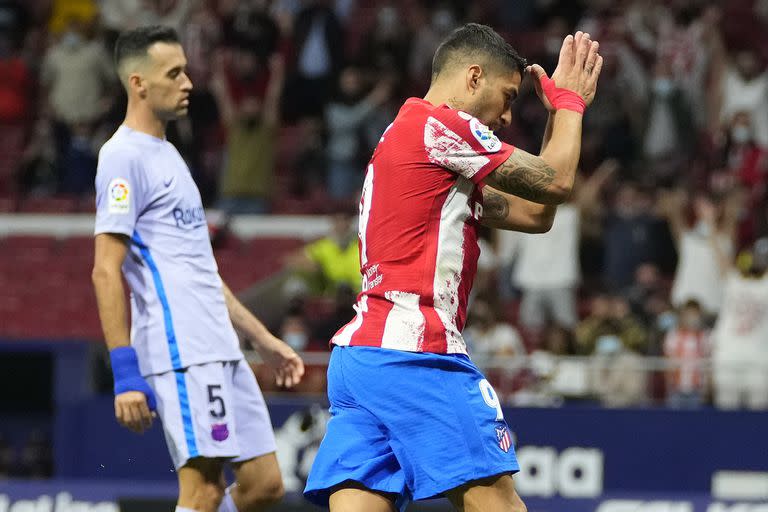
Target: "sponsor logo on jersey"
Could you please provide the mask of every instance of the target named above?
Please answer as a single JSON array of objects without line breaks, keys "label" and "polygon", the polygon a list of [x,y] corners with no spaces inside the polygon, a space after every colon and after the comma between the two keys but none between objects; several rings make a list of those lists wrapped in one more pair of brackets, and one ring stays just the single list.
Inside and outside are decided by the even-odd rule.
[{"label": "sponsor logo on jersey", "polygon": [[505,425],[495,427],[496,435],[499,447],[506,453],[507,453],[512,445],[512,442],[508,427]]},{"label": "sponsor logo on jersey", "polygon": [[194,228],[206,224],[206,220],[204,208],[201,205],[196,207],[183,208],[177,207],[173,209],[172,214],[177,227],[180,228]]},{"label": "sponsor logo on jersey", "polygon": [[488,152],[498,152],[501,148],[501,142],[496,136],[490,128],[483,124],[476,118],[472,118],[469,122],[471,131],[473,135]]},{"label": "sponsor logo on jersey", "polygon": [[113,178],[108,185],[108,212],[112,214],[127,214],[130,210],[130,188],[128,182],[122,178]]},{"label": "sponsor logo on jersey", "polygon": [[228,427],[226,423],[219,424],[212,424],[211,435],[212,439],[219,442],[226,440],[229,436],[229,432]]}]

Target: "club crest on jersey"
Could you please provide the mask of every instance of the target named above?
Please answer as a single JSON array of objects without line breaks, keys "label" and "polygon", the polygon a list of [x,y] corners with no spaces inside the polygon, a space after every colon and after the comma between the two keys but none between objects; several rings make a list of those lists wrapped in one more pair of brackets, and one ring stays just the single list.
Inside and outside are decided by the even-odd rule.
[{"label": "club crest on jersey", "polygon": [[127,214],[130,209],[130,188],[128,182],[122,178],[113,178],[108,185],[108,212],[112,214]]},{"label": "club crest on jersey", "polygon": [[473,135],[488,152],[498,152],[501,148],[501,142],[496,136],[490,128],[483,124],[477,119],[473,117],[469,123]]},{"label": "club crest on jersey", "polygon": [[512,446],[512,442],[508,427],[505,425],[495,427],[495,429],[498,445],[506,454]]},{"label": "club crest on jersey", "polygon": [[228,427],[226,423],[219,424],[212,424],[211,435],[213,440],[220,442],[226,440],[229,436],[229,432]]}]

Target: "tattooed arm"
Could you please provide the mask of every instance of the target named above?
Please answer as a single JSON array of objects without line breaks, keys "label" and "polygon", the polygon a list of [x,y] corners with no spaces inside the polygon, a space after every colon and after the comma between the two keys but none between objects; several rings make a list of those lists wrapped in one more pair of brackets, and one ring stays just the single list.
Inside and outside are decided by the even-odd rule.
[{"label": "tattooed arm", "polygon": [[551,124],[551,133],[547,134],[541,155],[537,156],[517,148],[508,159],[493,171],[484,179],[484,183],[499,191],[541,204],[559,204],[567,200],[572,189],[580,153],[581,142],[582,116],[576,112],[561,110],[552,116],[548,124],[548,132]]},{"label": "tattooed arm", "polygon": [[557,207],[553,205],[544,205],[532,202],[510,194],[505,193],[486,185],[483,189],[483,211],[481,222],[484,226],[500,229],[518,231],[528,233],[545,233],[551,228]]}]

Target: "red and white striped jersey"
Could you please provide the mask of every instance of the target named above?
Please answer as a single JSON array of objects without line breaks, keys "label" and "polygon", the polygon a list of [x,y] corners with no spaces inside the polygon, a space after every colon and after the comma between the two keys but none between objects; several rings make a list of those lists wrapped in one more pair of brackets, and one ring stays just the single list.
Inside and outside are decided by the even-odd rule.
[{"label": "red and white striped jersey", "polygon": [[423,99],[411,98],[406,101],[394,121],[384,133],[368,165],[359,208],[359,247],[363,289],[354,308],[358,315],[332,338],[332,344],[372,346],[415,352],[454,353],[467,354],[461,332],[465,323],[468,296],[476,273],[479,248],[477,243],[479,222],[482,215],[482,195],[478,186],[482,179],[509,157],[515,148],[500,141],[489,128],[470,115],[445,105],[435,106]]}]

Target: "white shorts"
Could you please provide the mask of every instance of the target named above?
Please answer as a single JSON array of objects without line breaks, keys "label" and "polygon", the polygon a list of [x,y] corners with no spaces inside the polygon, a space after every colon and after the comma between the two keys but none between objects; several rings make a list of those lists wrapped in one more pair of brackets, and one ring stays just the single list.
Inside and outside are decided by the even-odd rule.
[{"label": "white shorts", "polygon": [[189,459],[196,457],[217,458],[230,458],[235,463],[276,451],[276,446],[270,418],[263,396],[250,367],[244,360],[209,363],[191,366],[186,369],[148,376],[147,381],[156,394],[158,414],[161,420],[170,454],[176,469],[185,465]]}]

